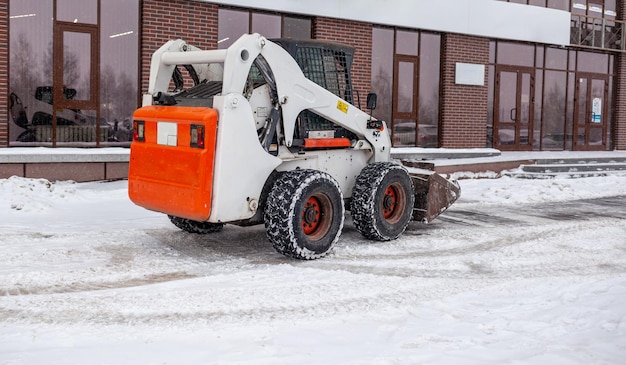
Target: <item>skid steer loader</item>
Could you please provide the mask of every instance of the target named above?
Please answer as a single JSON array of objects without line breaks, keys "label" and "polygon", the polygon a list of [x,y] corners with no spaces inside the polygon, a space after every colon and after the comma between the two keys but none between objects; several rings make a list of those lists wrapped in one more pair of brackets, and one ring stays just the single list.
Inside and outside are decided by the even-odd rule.
[{"label": "skid steer loader", "polygon": [[241,37],[225,50],[201,50],[179,39],[167,42],[152,55],[148,93],[133,117],[134,132],[129,165],[129,197],[136,205],[167,214],[174,225],[185,231],[204,234],[219,231],[225,223],[244,225],[265,224],[268,240],[279,253],[298,259],[315,259],[326,255],[338,240],[342,230],[346,208],[350,210],[356,229],[368,239],[383,241],[399,238],[411,220],[429,222],[450,206],[461,195],[459,186],[428,169],[403,165],[390,161],[390,136],[386,124],[370,116],[377,100],[374,94],[367,95],[369,114],[355,107],[350,70],[354,49],[345,45],[315,40],[267,39],[258,34],[248,34]]}]

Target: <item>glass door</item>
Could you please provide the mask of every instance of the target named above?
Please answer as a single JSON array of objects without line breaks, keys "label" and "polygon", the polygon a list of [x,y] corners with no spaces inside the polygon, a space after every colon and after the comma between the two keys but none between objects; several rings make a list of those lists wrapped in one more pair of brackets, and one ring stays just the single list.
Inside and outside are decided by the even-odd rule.
[{"label": "glass door", "polygon": [[418,82],[417,78],[418,70],[418,56],[396,55],[395,59],[394,78],[393,110],[392,117],[393,121],[392,128],[392,141],[394,146],[417,146],[417,104]]},{"label": "glass door", "polygon": [[495,148],[506,150],[532,150],[534,140],[533,127],[534,105],[534,72],[532,68],[514,67],[507,67],[499,66],[496,71],[496,83],[494,105],[494,123],[493,144]]},{"label": "glass door", "polygon": [[577,78],[575,96],[574,125],[574,150],[605,150],[607,146],[607,140],[606,136],[608,120],[607,113],[608,87],[608,76],[594,74],[578,73]]},{"label": "glass door", "polygon": [[97,25],[77,24],[57,21],[55,25],[53,45],[54,58],[53,63],[54,68],[52,94],[53,111],[51,137],[54,146],[61,145],[98,146],[107,134],[106,127],[100,124],[99,97],[99,34]]}]

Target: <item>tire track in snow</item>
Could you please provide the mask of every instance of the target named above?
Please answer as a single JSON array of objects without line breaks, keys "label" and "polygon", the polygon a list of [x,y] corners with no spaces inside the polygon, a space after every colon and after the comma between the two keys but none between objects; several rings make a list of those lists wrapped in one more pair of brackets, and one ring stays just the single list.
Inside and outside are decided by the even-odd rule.
[{"label": "tire track in snow", "polygon": [[74,293],[98,291],[110,289],[120,289],[160,283],[197,277],[198,276],[184,272],[169,272],[171,273],[150,274],[140,278],[132,278],[124,280],[112,281],[98,281],[77,283],[73,283],[69,285],[64,285],[60,284],[51,286],[42,286],[22,287],[4,288],[0,289],[0,297],[7,296],[34,295],[53,294]]},{"label": "tire track in snow", "polygon": [[[168,228],[119,232],[109,231],[63,235],[39,234],[35,243],[48,256],[43,266],[51,270],[47,279],[36,267],[23,269],[22,276],[0,290],[0,318],[4,321],[36,323],[169,324],[236,322],[282,318],[296,321],[300,318],[365,312],[382,308],[393,308],[401,311],[427,301],[517,280],[553,277],[579,278],[625,272],[626,250],[623,245],[602,245],[602,235],[626,235],[626,226],[623,219],[601,215],[593,220],[593,211],[583,220],[549,219],[550,209],[541,206],[543,217],[528,217],[526,211],[536,206],[530,205],[514,209],[500,206],[471,207],[466,205],[460,208],[480,213],[482,221],[475,225],[443,220],[425,228],[412,227],[400,240],[389,242],[366,242],[349,223],[333,254],[323,260],[307,262],[289,260],[273,252],[261,227],[226,227],[223,232],[209,236],[191,235]],[[579,235],[598,238],[597,247],[588,247],[576,242]],[[15,259],[14,265],[22,264],[18,248],[1,255]],[[506,220],[490,222],[488,216],[498,214],[498,210],[506,212]],[[15,242],[19,239],[5,238],[5,242]]]}]

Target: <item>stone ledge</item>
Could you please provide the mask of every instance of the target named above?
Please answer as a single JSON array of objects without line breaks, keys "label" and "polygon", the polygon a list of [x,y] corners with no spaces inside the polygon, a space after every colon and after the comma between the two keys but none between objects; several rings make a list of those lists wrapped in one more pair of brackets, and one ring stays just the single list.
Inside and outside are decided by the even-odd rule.
[{"label": "stone ledge", "polygon": [[501,151],[496,149],[488,148],[460,149],[438,148],[401,147],[395,147],[391,149],[391,157],[395,159],[427,160],[444,159],[466,159],[492,157],[496,157],[501,155]]},{"label": "stone ledge", "polygon": [[516,169],[521,165],[526,164],[532,164],[535,162],[531,160],[515,160],[513,161],[499,161],[476,163],[467,163],[456,165],[435,166],[435,171],[440,174],[449,175],[458,172],[466,172],[479,174],[480,173],[492,172],[496,174],[500,174],[504,171]]},{"label": "stone ledge", "polygon": [[125,179],[128,175],[128,162],[64,162],[42,163],[0,163],[0,178],[8,178],[12,176],[16,176],[30,178],[44,178],[51,181],[64,180],[70,180],[78,182]]},{"label": "stone ledge", "polygon": [[44,163],[102,163],[117,162],[128,163],[130,159],[130,148],[95,148],[91,149],[69,148],[47,148],[43,147],[33,148],[25,148],[17,147],[13,148],[0,149],[0,164],[21,164]]}]

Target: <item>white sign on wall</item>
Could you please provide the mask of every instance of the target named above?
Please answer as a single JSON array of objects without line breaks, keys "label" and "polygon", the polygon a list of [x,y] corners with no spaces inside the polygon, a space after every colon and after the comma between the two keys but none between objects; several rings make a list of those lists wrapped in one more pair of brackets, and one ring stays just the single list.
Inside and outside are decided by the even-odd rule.
[{"label": "white sign on wall", "polygon": [[480,64],[456,63],[455,72],[455,83],[462,85],[468,85],[485,86],[485,65]]}]

